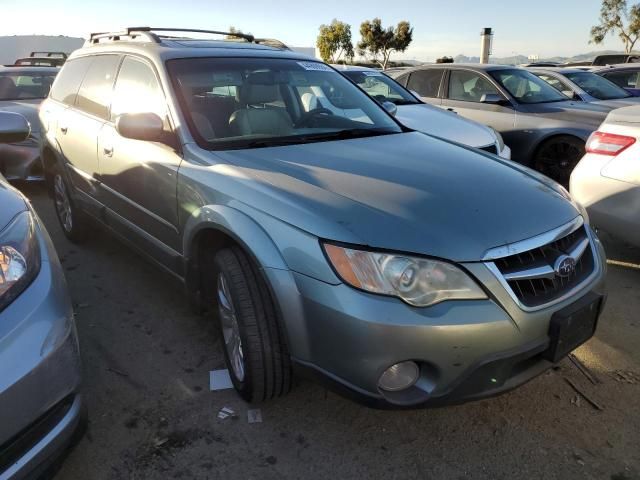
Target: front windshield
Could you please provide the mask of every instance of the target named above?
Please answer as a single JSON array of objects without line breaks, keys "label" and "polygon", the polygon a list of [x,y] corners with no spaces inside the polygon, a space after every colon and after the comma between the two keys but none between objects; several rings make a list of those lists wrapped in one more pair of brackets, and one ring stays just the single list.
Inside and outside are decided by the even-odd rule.
[{"label": "front windshield", "polygon": [[350,70],[341,72],[355,83],[374,99],[381,103],[387,101],[391,102],[397,105],[403,105],[416,104],[420,103],[412,94],[401,86],[395,81],[384,74],[384,73],[373,70],[367,71]]},{"label": "front windshield", "polygon": [[600,76],[590,72],[575,72],[571,73],[566,73],[565,76],[594,98],[601,100],[610,100],[628,98],[632,96],[628,92],[606,79]]},{"label": "front windshield", "polygon": [[4,72],[0,73],[0,101],[43,99],[47,97],[56,74],[53,72],[27,72],[13,71],[11,72]]},{"label": "front windshield", "polygon": [[175,88],[180,93],[182,106],[195,139],[202,147],[215,150],[263,147],[398,133],[402,131],[400,126],[375,102],[332,68],[320,62],[262,58],[194,58],[170,60],[168,65]]},{"label": "front windshield", "polygon": [[527,71],[519,69],[505,69],[503,70],[494,70],[489,72],[492,77],[497,81],[515,98],[517,102],[524,104],[534,104],[564,101],[569,100],[569,98],[555,89],[546,82],[535,75]]}]

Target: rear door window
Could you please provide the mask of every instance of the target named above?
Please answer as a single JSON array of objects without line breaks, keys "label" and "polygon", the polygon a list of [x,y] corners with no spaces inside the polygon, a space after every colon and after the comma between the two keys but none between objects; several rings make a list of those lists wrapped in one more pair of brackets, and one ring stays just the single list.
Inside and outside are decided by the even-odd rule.
[{"label": "rear door window", "polygon": [[444,73],[444,69],[429,69],[427,70],[421,70],[412,72],[407,83],[407,87],[409,90],[417,92],[420,96],[424,97],[437,98],[442,78]]},{"label": "rear door window", "polygon": [[114,81],[120,58],[118,55],[100,55],[94,57],[85,76],[77,96],[76,106],[79,109],[103,119],[107,119],[112,95]]},{"label": "rear door window", "polygon": [[92,57],[83,57],[67,61],[55,80],[50,93],[50,97],[56,100],[64,103],[68,105],[74,105],[78,91],[86,73],[92,61]]},{"label": "rear door window", "polygon": [[480,103],[484,94],[492,94],[501,95],[497,89],[490,81],[480,74],[475,72],[460,70],[452,70],[450,74],[448,94],[448,98],[452,100],[472,102]]}]

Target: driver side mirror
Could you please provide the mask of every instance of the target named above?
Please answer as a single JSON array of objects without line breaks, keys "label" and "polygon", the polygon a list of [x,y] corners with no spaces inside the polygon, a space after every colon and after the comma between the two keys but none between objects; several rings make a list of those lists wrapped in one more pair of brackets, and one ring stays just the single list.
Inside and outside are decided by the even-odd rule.
[{"label": "driver side mirror", "polygon": [[382,106],[387,112],[393,116],[395,116],[397,112],[397,105],[392,102],[388,101],[384,101],[383,103],[382,101]]},{"label": "driver side mirror", "polygon": [[488,93],[490,94],[483,94],[480,99],[480,103],[491,104],[499,105],[504,104],[505,100],[501,95],[492,93]]},{"label": "driver side mirror", "polygon": [[27,139],[31,133],[31,129],[28,121],[21,114],[10,112],[0,112],[0,143],[18,143]]},{"label": "driver side mirror", "polygon": [[117,117],[115,125],[118,133],[123,137],[136,140],[155,142],[165,142],[164,122],[156,113],[126,113]]}]

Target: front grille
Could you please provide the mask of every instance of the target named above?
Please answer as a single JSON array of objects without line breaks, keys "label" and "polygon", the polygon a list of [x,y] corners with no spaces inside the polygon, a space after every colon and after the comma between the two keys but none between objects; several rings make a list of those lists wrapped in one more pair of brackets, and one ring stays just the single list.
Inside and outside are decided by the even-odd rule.
[{"label": "front grille", "polygon": [[[594,259],[588,235],[583,225],[571,234],[540,247],[514,255],[502,258],[495,261],[496,266],[507,282],[513,293],[524,306],[535,307],[547,304],[559,298],[586,280],[594,270],[595,266]],[[554,266],[558,258],[564,256],[569,256],[575,260],[575,270],[566,277],[562,277],[555,272]]]},{"label": "front grille", "polygon": [[483,147],[479,147],[480,150],[496,155],[498,154],[498,150],[496,145],[494,144]]}]

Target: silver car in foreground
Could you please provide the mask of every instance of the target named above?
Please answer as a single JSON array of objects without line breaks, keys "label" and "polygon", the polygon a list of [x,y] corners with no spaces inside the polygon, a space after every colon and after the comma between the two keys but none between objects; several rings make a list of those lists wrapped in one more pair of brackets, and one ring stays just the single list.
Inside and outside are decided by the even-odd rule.
[{"label": "silver car in foreground", "polygon": [[633,106],[612,111],[605,121],[587,142],[587,152],[574,171],[571,177],[571,191],[575,199],[585,206],[594,225],[640,248],[640,106]]},{"label": "silver car in foreground", "polygon": [[[503,392],[533,378],[593,335],[604,300],[604,252],[584,216],[563,188],[533,171],[498,157],[414,131],[400,124],[362,90],[326,64],[291,51],[258,44],[251,35],[232,33],[241,41],[192,39],[190,31],[135,27],[123,32],[96,34],[67,60],[40,112],[47,129],[42,146],[60,223],[68,238],[79,242],[97,221],[181,281],[196,307],[218,312],[220,338],[233,385],[246,401],[265,401],[290,391],[293,369],[320,377],[352,396],[379,407],[413,407],[469,400]],[[310,107],[303,97],[320,89],[332,106]]]},{"label": "silver car in foreground", "polygon": [[501,135],[492,128],[464,118],[454,113],[443,110],[425,103],[394,80],[380,71],[364,67],[337,65],[333,66],[355,83],[372,97],[384,105],[387,101],[394,105],[393,111],[397,119],[404,125],[413,129],[441,138],[477,148],[500,156],[507,159],[511,159],[511,150],[505,143]]},{"label": "silver car in foreground", "polygon": [[[25,197],[12,187],[0,175],[0,480],[36,478],[54,464],[82,430],[83,411],[80,393],[80,361],[72,308],[62,268],[46,231]],[[0,142],[14,142],[26,137],[30,129],[24,118],[17,114],[0,112]]]},{"label": "silver car in foreground", "polygon": [[6,111],[20,114],[26,118],[31,126],[31,132],[28,138],[21,141],[0,145],[0,174],[9,180],[43,180],[43,170],[39,152],[40,126],[38,115],[38,109],[41,102],[48,94],[59,68],[38,66],[12,66],[4,67],[0,66],[0,112]]}]

